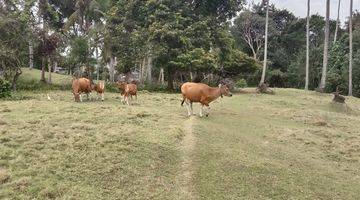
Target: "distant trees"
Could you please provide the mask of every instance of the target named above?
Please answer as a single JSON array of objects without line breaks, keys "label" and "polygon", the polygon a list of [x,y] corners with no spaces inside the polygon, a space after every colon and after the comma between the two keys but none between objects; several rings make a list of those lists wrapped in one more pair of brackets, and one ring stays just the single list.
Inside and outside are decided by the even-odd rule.
[{"label": "distant trees", "polygon": [[[215,2],[210,4],[205,1],[175,1],[166,0],[162,1],[120,1],[112,7],[109,17],[108,29],[110,37],[112,41],[111,45],[114,53],[119,59],[118,69],[125,73],[135,66],[139,66],[141,75],[145,69],[148,78],[151,71],[158,70],[156,71],[161,72],[163,68],[168,87],[171,91],[174,87],[174,79],[178,76],[184,79],[185,74],[201,76],[205,74],[215,73],[221,76],[228,73],[227,69],[231,68],[235,60],[233,55],[237,53],[234,44],[233,40],[228,32],[229,25],[225,22],[237,14],[242,8],[244,1],[240,0],[233,0],[225,2]],[[243,60],[243,63],[238,63],[239,67],[249,60]]]},{"label": "distant trees", "polygon": [[[343,29],[339,24],[339,20],[335,21],[328,20],[329,4],[327,4],[327,18],[316,15],[310,16],[310,0],[308,0],[308,12],[306,18],[298,18],[286,9],[279,9],[265,0],[244,10],[245,0],[215,1],[200,1],[184,0],[180,1],[126,0],[95,0],[83,1],[31,0],[27,1],[10,0],[1,2],[0,23],[1,34],[0,43],[1,64],[0,76],[15,78],[21,73],[21,67],[27,66],[42,69],[42,80],[45,81],[45,70],[50,72],[47,82],[51,82],[52,65],[68,69],[69,75],[78,70],[80,76],[115,81],[120,72],[129,78],[130,72],[139,73],[141,83],[147,84],[160,83],[167,83],[169,89],[173,89],[181,82],[189,80],[206,81],[213,84],[225,77],[246,80],[248,86],[254,86],[267,81],[271,87],[293,87],[311,89],[319,88],[326,92],[333,92],[338,86],[341,91],[349,91],[349,95],[360,96],[360,69],[351,67],[359,65],[360,33],[359,29],[360,19],[358,12],[354,13],[346,23],[348,29]],[[16,33],[9,32],[13,25]],[[229,21],[236,15],[232,25]],[[18,36],[18,31],[26,34]],[[329,46],[329,39],[334,42]]]},{"label": "distant trees", "polygon": [[[326,21],[324,17],[316,15],[309,16],[305,18],[297,18],[287,11],[282,9],[277,9],[273,5],[269,5],[269,35],[267,71],[265,79],[271,86],[284,87],[290,87],[305,88],[313,90],[320,87],[322,75],[326,75],[326,84],[322,91],[327,92],[335,92],[337,85],[341,91],[347,91],[349,78],[349,63],[346,57],[348,57],[349,41],[350,34],[346,34],[349,30],[342,29],[341,26],[337,26],[335,20],[329,20],[328,24],[329,32],[328,41],[335,39],[336,26],[338,29],[336,35],[336,42],[328,46],[328,59],[326,73],[323,73],[325,34]],[[256,4],[242,13],[234,20],[234,24],[231,28],[231,32],[236,42],[236,46],[242,51],[251,56],[255,55],[250,46],[244,39],[246,35],[249,31],[245,32],[243,27],[253,27],[257,33],[260,33],[260,38],[265,39],[265,24],[266,10],[262,4]],[[358,28],[359,21],[356,13],[353,14],[353,38],[354,48],[353,63],[358,63],[358,58],[357,50],[360,46],[355,38],[358,38]],[[261,78],[261,72],[243,76],[251,85],[257,84],[251,80]],[[256,31],[257,26],[245,26],[251,24],[256,19],[262,19],[261,24],[263,32]],[[360,89],[356,86],[360,81],[358,78],[353,78],[353,91],[356,92],[356,96],[360,96]],[[264,48],[261,48],[256,54],[258,59],[264,56]],[[355,77],[360,73],[355,67],[352,72],[358,74]],[[253,35],[252,41],[257,38]],[[346,22],[348,28],[350,22]]]}]

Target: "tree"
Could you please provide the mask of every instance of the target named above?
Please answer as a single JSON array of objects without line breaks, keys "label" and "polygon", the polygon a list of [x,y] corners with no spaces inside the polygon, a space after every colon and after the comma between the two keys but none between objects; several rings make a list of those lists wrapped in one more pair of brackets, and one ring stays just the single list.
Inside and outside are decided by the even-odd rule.
[{"label": "tree", "polygon": [[26,65],[28,56],[27,48],[28,43],[26,39],[23,35],[27,30],[26,19],[22,17],[21,12],[12,1],[3,1],[0,5],[0,78],[5,79],[11,83],[13,90],[16,90],[16,83],[18,79],[22,72],[21,67]]},{"label": "tree", "polygon": [[268,40],[268,29],[269,13],[269,0],[264,0],[264,1],[266,4],[266,16],[265,33],[265,38],[264,53],[264,57],[262,73],[261,80],[259,85],[262,85],[265,81],[266,72],[267,64],[267,56]]},{"label": "tree", "polygon": [[353,85],[352,81],[353,59],[353,20],[352,22],[353,14],[353,0],[350,0],[350,9],[349,26],[349,61],[349,90],[348,95],[350,96],[354,95],[352,93]]},{"label": "tree", "polygon": [[336,27],[334,35],[334,39],[333,43],[335,43],[337,40],[338,30],[340,23],[339,25],[340,21],[340,12],[341,0],[338,0],[338,5],[337,16]]},{"label": "tree", "polygon": [[[231,30],[233,35],[235,36],[235,39],[239,38],[246,43],[251,50],[254,59],[258,59],[259,54],[258,56],[260,50],[264,47],[264,38],[265,32],[264,28],[265,24],[265,18],[259,15],[248,10],[239,14],[239,16],[235,19],[234,24],[234,25]],[[239,40],[238,43],[240,42]]]},{"label": "tree", "polygon": [[309,50],[310,42],[310,0],[308,0],[307,7],[307,17],[306,34],[306,68],[305,85],[305,90],[308,90],[309,86],[309,54],[310,48]]},{"label": "tree", "polygon": [[326,0],[326,9],[325,28],[325,35],[324,44],[323,63],[322,73],[319,89],[323,93],[326,86],[326,77],[327,73],[328,57],[329,40],[330,30],[330,23],[329,19],[330,11],[330,0]]}]

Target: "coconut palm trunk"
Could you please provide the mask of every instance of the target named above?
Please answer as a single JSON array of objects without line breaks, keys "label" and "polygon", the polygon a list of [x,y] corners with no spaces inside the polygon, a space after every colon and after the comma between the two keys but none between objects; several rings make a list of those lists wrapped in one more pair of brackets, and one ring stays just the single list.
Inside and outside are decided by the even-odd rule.
[{"label": "coconut palm trunk", "polygon": [[48,59],[48,74],[49,72],[48,77],[48,83],[51,84],[52,82],[52,64],[50,56]]},{"label": "coconut palm trunk", "polygon": [[333,42],[334,44],[337,40],[338,31],[340,20],[340,12],[341,0],[339,0],[338,3],[337,19],[336,23],[336,27],[334,36],[334,40]]},{"label": "coconut palm trunk", "polygon": [[269,0],[265,0],[266,6],[266,16],[265,33],[265,38],[264,53],[264,57],[262,73],[260,84],[261,86],[265,81],[266,72],[267,66],[267,55],[268,39],[268,28],[269,12]]},{"label": "coconut palm trunk", "polygon": [[354,95],[352,93],[352,89],[353,85],[352,84],[352,80],[353,56],[353,36],[352,32],[353,28],[352,26],[353,24],[352,20],[353,22],[353,0],[350,0],[350,9],[349,26],[349,60],[349,88],[348,95],[350,96]]},{"label": "coconut palm trunk", "polygon": [[31,40],[30,39],[28,43],[29,45],[29,69],[32,69],[33,67],[33,63],[34,65],[33,60],[34,60],[33,57],[33,51],[34,53],[33,48],[33,44]]},{"label": "coconut palm trunk", "polygon": [[330,0],[327,0],[326,3],[326,13],[325,32],[324,47],[323,60],[323,64],[321,80],[319,87],[320,92],[324,92],[326,85],[326,77],[327,73],[328,57],[329,39],[329,25],[330,7]]},{"label": "coconut palm trunk", "polygon": [[305,86],[305,90],[308,90],[309,84],[309,55],[310,47],[309,49],[310,43],[310,0],[308,0],[307,7],[307,26],[306,30],[307,34],[306,39],[306,69]]}]

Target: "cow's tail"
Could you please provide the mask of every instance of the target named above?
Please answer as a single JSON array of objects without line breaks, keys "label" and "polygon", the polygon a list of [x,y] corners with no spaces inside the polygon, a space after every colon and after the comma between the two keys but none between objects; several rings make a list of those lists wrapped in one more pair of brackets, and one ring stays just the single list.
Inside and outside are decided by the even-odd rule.
[{"label": "cow's tail", "polygon": [[182,107],[186,99],[184,95],[183,97],[183,99],[181,105]]}]

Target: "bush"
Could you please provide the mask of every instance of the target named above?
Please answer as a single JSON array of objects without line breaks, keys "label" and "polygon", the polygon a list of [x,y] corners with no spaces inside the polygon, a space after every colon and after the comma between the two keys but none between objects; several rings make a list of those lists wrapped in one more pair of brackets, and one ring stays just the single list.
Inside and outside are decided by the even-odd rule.
[{"label": "bush", "polygon": [[11,95],[11,86],[9,82],[5,80],[1,79],[0,80],[0,98],[10,97]]},{"label": "bush", "polygon": [[235,84],[236,88],[243,88],[247,87],[247,83],[245,79],[239,79]]}]

